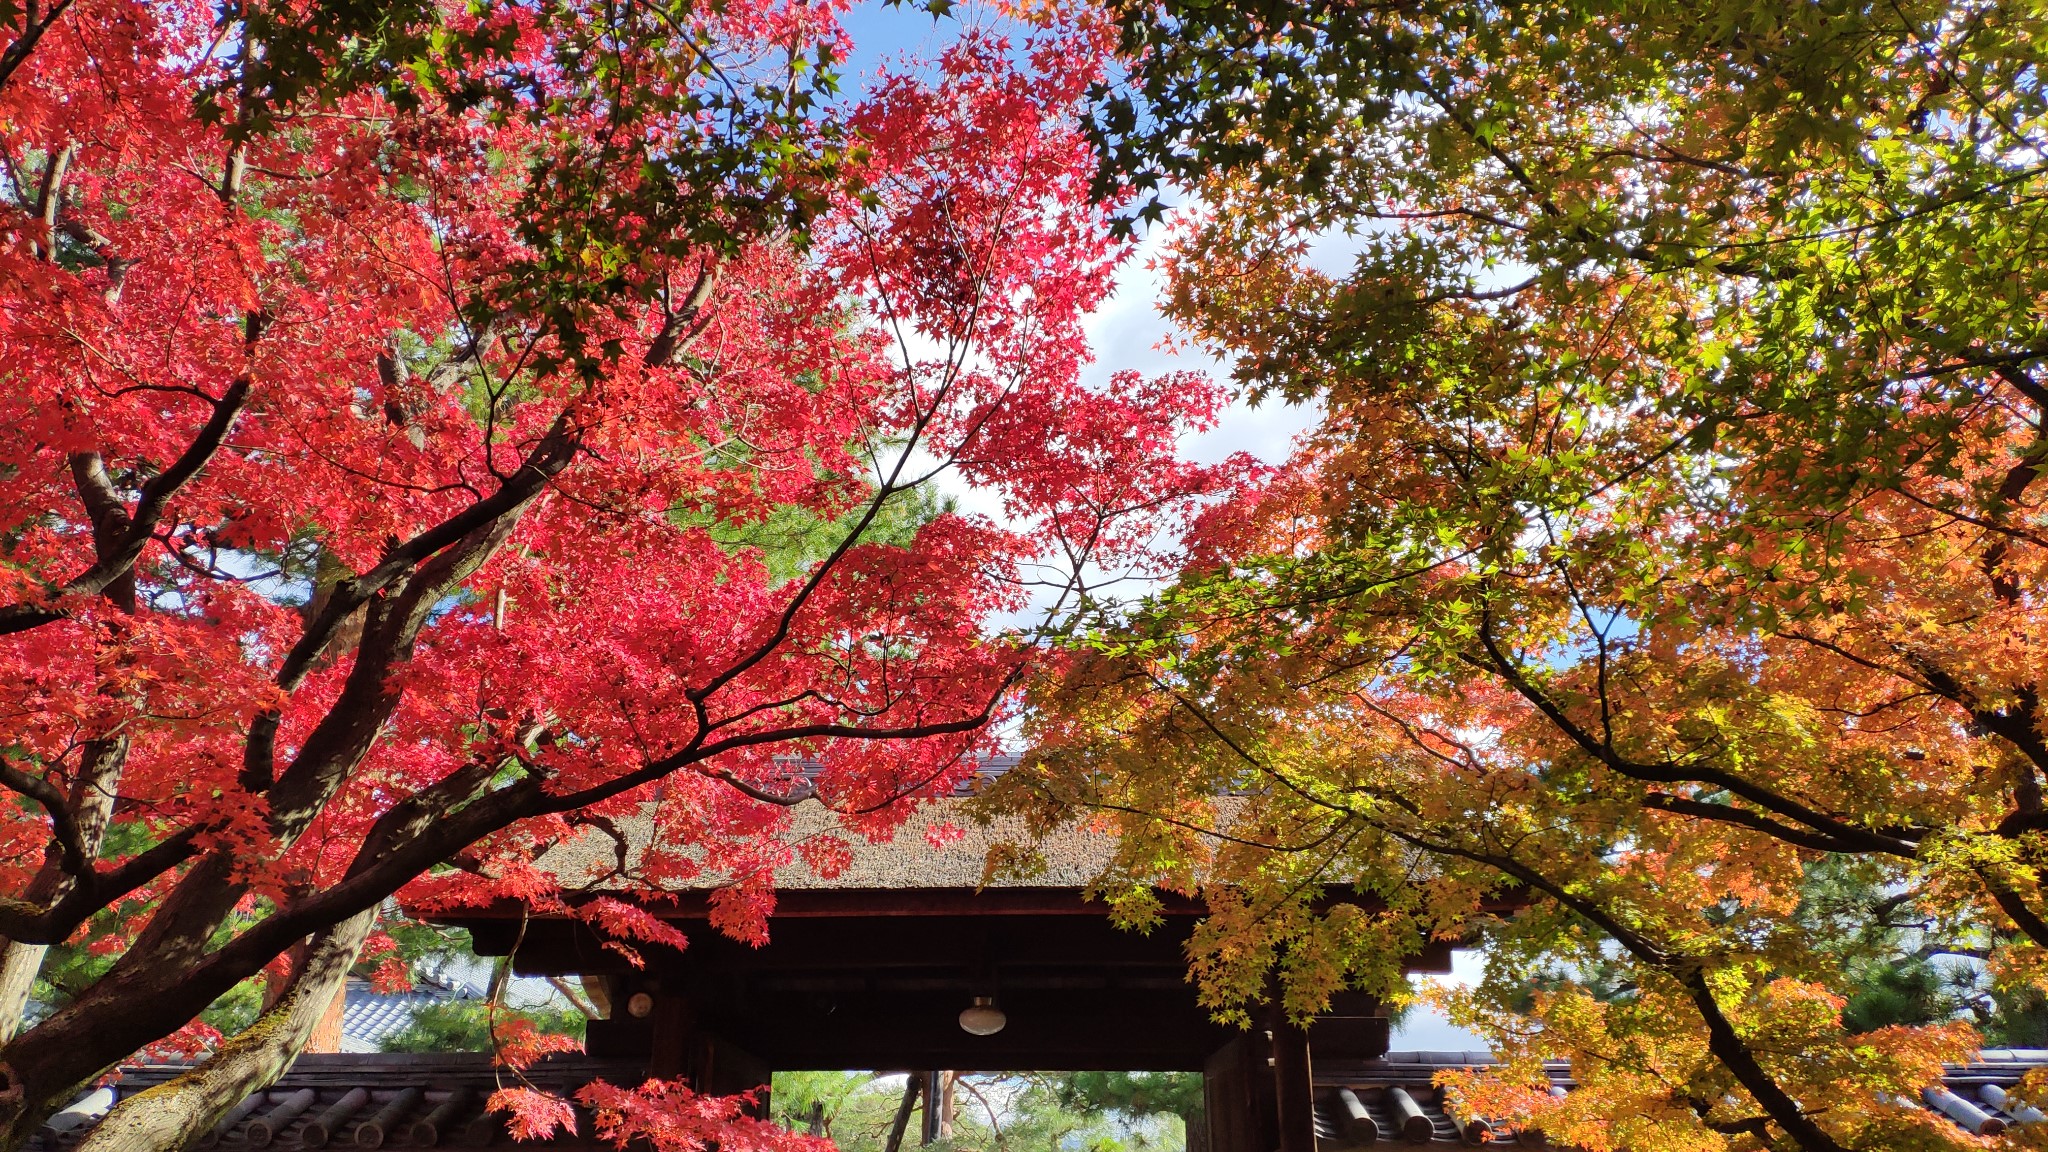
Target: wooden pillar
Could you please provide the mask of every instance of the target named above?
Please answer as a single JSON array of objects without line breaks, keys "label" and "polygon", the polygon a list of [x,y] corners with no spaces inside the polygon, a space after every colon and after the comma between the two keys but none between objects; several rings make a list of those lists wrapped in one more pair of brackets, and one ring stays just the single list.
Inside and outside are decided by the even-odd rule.
[{"label": "wooden pillar", "polygon": [[1235,1038],[1210,1057],[1204,1067],[1204,1112],[1207,1152],[1274,1152],[1273,1077],[1265,1056],[1270,1047],[1261,1033],[1253,1032]]},{"label": "wooden pillar", "polygon": [[939,1071],[923,1072],[921,1146],[928,1146],[936,1142],[941,1135],[941,1106],[942,1088],[941,1083],[944,1073]]},{"label": "wooden pillar", "polygon": [[1278,1152],[1315,1152],[1312,1074],[1307,1030],[1289,1020],[1277,1000],[1272,1007],[1272,1073],[1275,1095]]},{"label": "wooden pillar", "polygon": [[652,1042],[648,1068],[649,1077],[657,1079],[687,1078],[700,1091],[705,1090],[705,1078],[710,1069],[702,1065],[709,1063],[702,1052],[691,1006],[686,998],[670,992],[654,992],[650,1018]]}]

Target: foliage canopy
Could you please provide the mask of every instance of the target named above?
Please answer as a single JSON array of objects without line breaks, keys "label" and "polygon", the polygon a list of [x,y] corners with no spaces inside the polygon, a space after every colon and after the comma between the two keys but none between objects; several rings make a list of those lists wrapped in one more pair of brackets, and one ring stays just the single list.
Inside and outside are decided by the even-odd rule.
[{"label": "foliage canopy", "polygon": [[[1944,2],[1678,5],[1574,1],[1502,5],[1120,3],[1128,72],[1098,90],[1094,124],[1107,173],[1196,203],[1172,235],[1170,309],[1255,398],[1318,405],[1319,423],[1206,564],[1136,610],[1110,617],[1037,692],[1034,769],[1012,777],[1009,806],[1050,822],[1077,805],[1117,814],[1128,841],[1104,889],[1142,922],[1152,881],[1206,892],[1217,910],[1196,965],[1219,1008],[1256,999],[1276,966],[1299,1014],[1345,983],[1402,995],[1397,958],[1425,934],[1485,939],[1495,974],[1458,1007],[1519,1064],[1463,1089],[1588,1148],[1939,1147],[1954,1134],[1904,1101],[1979,1037],[1948,1016],[1874,1029],[1843,1009],[1869,967],[1897,968],[1925,944],[2017,1004],[2040,986],[2048,942],[2044,582],[2048,566],[2045,196],[2042,12],[2035,6]],[[1800,914],[1843,867],[1866,900],[1829,932]],[[1569,1057],[1582,1090],[1549,1100],[1529,1060]],[[1891,898],[1925,929],[1862,931]],[[1334,908],[1311,897],[1333,879],[1357,892]]]},{"label": "foliage canopy", "polygon": [[[0,8],[0,783],[15,799],[0,810],[0,1147],[18,1147],[83,1085],[150,1044],[213,1050],[201,1072],[120,1106],[91,1137],[95,1147],[177,1147],[209,1129],[229,1100],[277,1075],[365,944],[379,903],[511,900],[588,919],[622,948],[680,942],[676,930],[622,901],[563,889],[531,862],[548,844],[650,819],[656,844],[613,889],[699,876],[767,877],[780,865],[790,757],[828,760],[820,791],[857,834],[888,829],[914,797],[951,788],[1037,650],[1000,619],[1024,606],[1027,563],[1127,563],[1155,553],[1228,473],[1175,460],[1176,432],[1212,419],[1221,392],[1194,379],[1082,382],[1081,318],[1107,291],[1124,249],[1087,193],[1092,160],[1075,113],[1111,39],[1098,17],[1042,10],[974,24],[929,58],[890,66],[860,93],[840,93],[836,65],[851,48],[834,7],[772,0],[210,4],[205,0],[64,0]],[[674,1085],[627,1093],[595,1085],[585,1095],[619,1139],[773,1146],[783,1135]],[[227,1040],[188,1026],[210,1002],[275,963],[290,988],[252,1029]],[[25,1025],[21,1007],[46,946],[70,940],[100,959],[51,1016]],[[1007,523],[961,514],[922,492],[948,467],[1005,500]],[[722,894],[718,927],[758,935],[773,895],[756,879]],[[508,1088],[521,1131],[545,1131],[569,1115],[567,1102]],[[841,854],[813,842],[807,862],[828,870]]]}]

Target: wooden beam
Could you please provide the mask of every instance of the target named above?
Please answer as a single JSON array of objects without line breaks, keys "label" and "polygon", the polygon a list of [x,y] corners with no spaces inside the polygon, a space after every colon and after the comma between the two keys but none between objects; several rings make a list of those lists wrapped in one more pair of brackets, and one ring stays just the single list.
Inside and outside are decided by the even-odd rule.
[{"label": "wooden beam", "polygon": [[[1057,913],[986,916],[962,914],[911,917],[821,916],[771,920],[768,944],[759,947],[734,940],[700,922],[680,922],[690,942],[685,951],[637,943],[650,971],[725,966],[756,972],[872,971],[890,968],[977,967],[996,962],[1011,968],[1045,965],[1080,966],[1108,972],[1127,967],[1155,967],[1186,973],[1186,944],[1196,921],[1176,916],[1146,934],[1121,930],[1102,915],[1079,916]],[[521,975],[634,975],[641,971],[581,921],[537,918],[527,923],[487,917],[446,920],[469,930],[478,955],[501,956],[518,947],[515,968]],[[1403,965],[1410,972],[1448,972],[1451,946],[1433,941]]]},{"label": "wooden beam", "polygon": [[[1185,943],[1193,922],[1170,922],[1147,934],[1121,931],[1105,918],[1050,915],[990,918],[955,916],[896,919],[856,917],[816,918],[773,922],[768,943],[760,947],[734,940],[704,925],[686,928],[691,943],[684,951],[636,944],[651,971],[730,969],[751,973],[862,972],[889,969],[975,968],[994,961],[1011,968],[1050,965],[1108,971],[1137,967],[1185,973]],[[516,921],[464,921],[479,955],[502,955],[517,946],[516,969],[521,975],[633,974],[636,970],[585,923],[535,920],[522,931]]]},{"label": "wooden beam", "polygon": [[[1084,889],[1065,887],[922,888],[792,888],[778,889],[774,917],[777,921],[814,917],[1063,915],[1106,918],[1110,912],[1103,902],[1088,898]],[[633,903],[662,918],[708,920],[712,911],[710,890],[657,893],[623,890],[614,892],[585,891],[584,896],[606,895]],[[455,909],[416,914],[436,923],[494,919],[568,919],[558,915],[535,915],[519,901],[507,898]],[[1207,916],[1208,910],[1204,901],[1162,889],[1154,889],[1160,915],[1171,918]],[[1338,892],[1314,901],[1319,909],[1349,903],[1375,912],[1383,906],[1378,901]],[[1484,901],[1483,909],[1509,913],[1527,904],[1524,899],[1509,897]]]},{"label": "wooden beam", "polygon": [[[784,889],[777,892],[774,917],[777,921],[815,917],[875,917],[1059,915],[1107,918],[1110,910],[1101,901],[1088,899],[1083,890],[1071,888],[906,889]],[[692,891],[657,895],[627,892],[613,894],[665,919],[704,920],[711,916],[710,892]],[[434,912],[426,918],[440,923],[498,919],[513,920],[554,918],[534,916],[517,900],[503,899],[458,909]],[[1205,904],[1181,895],[1159,890],[1160,914],[1171,917],[1197,917],[1208,914]]]},{"label": "wooden beam", "polygon": [[1228,1041],[1235,1031],[1211,1022],[1190,988],[1169,991],[1085,990],[1026,992],[1004,990],[1001,1002],[1009,1021],[1001,1033],[976,1037],[959,1028],[958,1013],[970,1003],[969,990],[942,995],[880,991],[819,996],[698,998],[708,1027],[739,1040],[776,1069],[914,1068],[1195,1070],[1206,1054]]}]

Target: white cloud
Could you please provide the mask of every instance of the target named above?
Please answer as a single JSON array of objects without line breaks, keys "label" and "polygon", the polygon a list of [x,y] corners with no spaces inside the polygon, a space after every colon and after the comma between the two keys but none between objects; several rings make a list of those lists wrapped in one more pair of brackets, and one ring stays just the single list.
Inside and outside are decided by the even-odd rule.
[{"label": "white cloud", "polygon": [[[1152,226],[1120,272],[1115,292],[1089,319],[1085,329],[1095,358],[1087,380],[1100,385],[1112,372],[1134,370],[1149,376],[1174,371],[1200,371],[1221,379],[1229,374],[1230,364],[1190,349],[1174,353],[1165,346],[1179,333],[1159,308],[1166,291],[1165,273],[1159,264],[1171,227]],[[1270,403],[1255,408],[1241,398],[1231,403],[1215,428],[1183,437],[1182,453],[1201,462],[1215,462],[1242,450],[1272,464],[1285,460],[1297,435],[1312,426],[1320,414],[1314,407]]]}]

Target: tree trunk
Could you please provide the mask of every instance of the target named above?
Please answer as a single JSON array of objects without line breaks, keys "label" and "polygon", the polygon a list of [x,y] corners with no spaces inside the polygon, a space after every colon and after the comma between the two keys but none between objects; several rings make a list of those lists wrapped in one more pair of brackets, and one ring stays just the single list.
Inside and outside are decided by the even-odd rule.
[{"label": "tree trunk", "polygon": [[314,1053],[341,1053],[345,1034],[346,984],[336,987],[327,1007],[300,1051]]},{"label": "tree trunk", "polygon": [[0,1045],[10,1040],[20,1029],[35,980],[49,947],[6,941],[0,952]]},{"label": "tree trunk", "polygon": [[178,1152],[191,1147],[242,1099],[273,1084],[287,1069],[333,1005],[377,916],[370,908],[316,937],[290,987],[275,1005],[245,1031],[227,1040],[213,1055],[185,1075],[121,1101],[78,1147],[77,1152]]},{"label": "tree trunk", "polygon": [[[139,1049],[178,1030],[238,982],[261,971],[260,948],[247,949],[232,963],[208,963],[252,938],[262,940],[262,923],[213,954],[204,953],[209,897],[207,881],[233,892],[228,878],[215,874],[211,858],[197,864],[162,908],[142,940],[79,997],[0,1048],[0,1152],[14,1152],[27,1144],[43,1119],[66,1104],[85,1085]],[[342,921],[343,925],[374,914],[375,899]],[[153,932],[159,920],[177,923],[182,931]],[[278,944],[272,956],[289,952],[290,944]],[[337,930],[323,927],[317,934],[323,938]],[[283,1017],[265,1014],[274,1025]],[[293,1039],[292,1053],[302,1038]]]},{"label": "tree trunk", "polygon": [[293,935],[331,931],[325,924],[374,910],[391,892],[460,846],[531,812],[539,788],[525,781],[472,799],[459,811],[428,820],[399,803],[402,836],[373,833],[362,873],[286,905],[224,945],[208,949],[209,938],[242,890],[231,872],[232,858],[221,851],[202,858],[189,869],[132,948],[76,999],[0,1048],[0,1152],[11,1152],[28,1144],[41,1121],[74,1098],[80,1088],[140,1048],[173,1033],[237,983],[260,972],[267,961],[292,949]]},{"label": "tree trunk", "polygon": [[[163,899],[136,940],[109,971],[55,1015],[0,1046],[0,1152],[13,1152],[29,1143],[40,1123],[89,1082],[138,1049],[176,1031],[219,995],[289,947],[281,930],[335,932],[320,921],[368,912],[399,886],[458,847],[516,820],[541,793],[525,785],[480,792],[494,767],[479,762],[396,804],[373,827],[359,853],[347,898],[322,901],[333,889],[306,897],[304,905],[322,909],[296,921],[284,908],[223,946],[213,939],[248,888],[232,848],[216,848],[196,861]],[[508,485],[478,506],[490,509],[459,535],[405,562],[387,557],[377,595],[364,595],[362,633],[339,697],[305,737],[280,774],[273,759],[277,712],[258,713],[245,749],[244,784],[269,799],[270,852],[287,851],[368,753],[405,691],[394,671],[409,663],[415,641],[434,606],[492,557],[551,479],[574,459],[578,439],[565,412]],[[259,1038],[230,1049],[233,1059],[214,1062],[229,1079],[260,1080],[273,1056]],[[211,1104],[170,1093],[150,1131],[184,1130]],[[301,683],[318,651],[293,650],[277,682],[288,693]],[[196,1072],[191,1091],[202,1097],[215,1079]],[[338,625],[343,615],[331,601],[321,619]],[[303,1044],[304,1034],[293,1037],[278,1067]],[[97,456],[73,469],[90,479]],[[299,648],[322,638],[310,629]]]},{"label": "tree trunk", "polygon": [[[130,744],[126,735],[88,741],[82,750],[79,774],[69,790],[67,807],[74,816],[88,865],[98,857],[113,812],[116,789]],[[0,938],[0,1045],[12,1039],[21,1029],[33,984],[49,948],[47,944],[29,944]],[[23,898],[36,905],[48,905],[67,893],[76,880],[65,872],[55,853],[48,857],[23,893]]]},{"label": "tree trunk", "polygon": [[[118,733],[87,741],[81,749],[79,770],[68,792],[67,807],[76,823],[87,868],[98,858],[114,808],[114,800],[130,746],[129,737]],[[73,474],[82,500],[94,522],[95,555],[103,560],[115,552],[131,526],[126,507],[114,494],[98,455],[73,457]],[[0,938],[0,1046],[20,1032],[33,984],[48,951],[47,944],[27,944]],[[54,850],[23,892],[23,898],[36,905],[49,905],[66,893],[77,880],[65,872]],[[136,579],[132,565],[100,591],[115,608],[132,617],[137,611]],[[104,696],[111,691],[104,682],[99,690]]]}]

